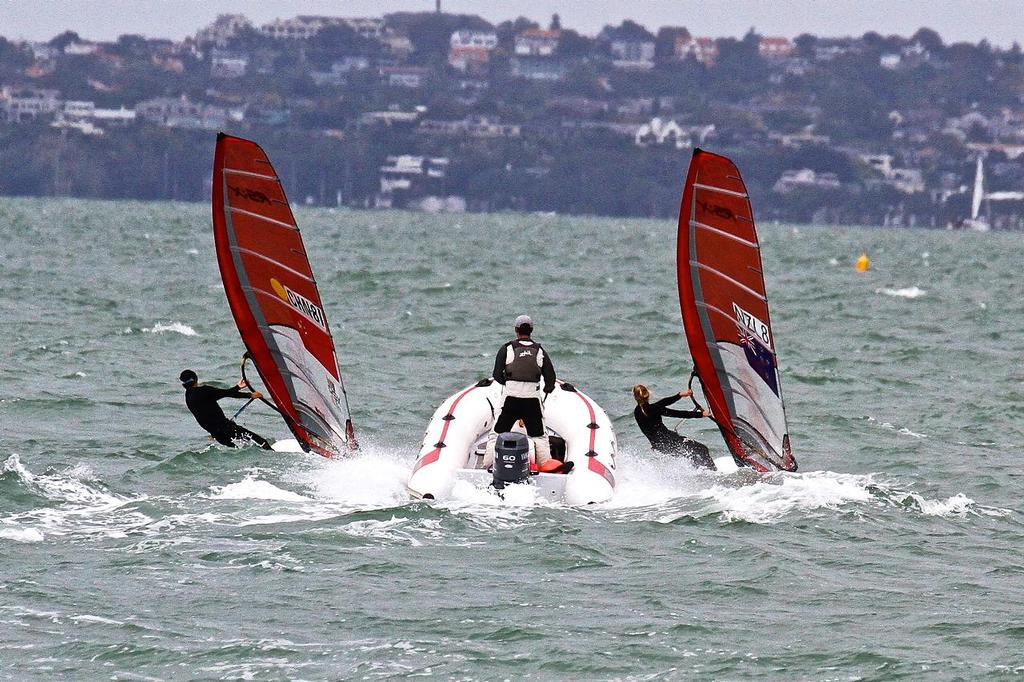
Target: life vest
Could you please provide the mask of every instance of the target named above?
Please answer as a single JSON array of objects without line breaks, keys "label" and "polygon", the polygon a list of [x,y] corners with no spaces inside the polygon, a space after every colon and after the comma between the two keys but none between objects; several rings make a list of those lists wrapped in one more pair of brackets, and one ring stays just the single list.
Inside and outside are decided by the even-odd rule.
[{"label": "life vest", "polygon": [[542,375],[541,369],[544,361],[544,352],[540,344],[532,341],[523,341],[516,339],[506,346],[505,373],[506,382],[504,392],[506,396],[529,398],[540,398],[540,382]]}]

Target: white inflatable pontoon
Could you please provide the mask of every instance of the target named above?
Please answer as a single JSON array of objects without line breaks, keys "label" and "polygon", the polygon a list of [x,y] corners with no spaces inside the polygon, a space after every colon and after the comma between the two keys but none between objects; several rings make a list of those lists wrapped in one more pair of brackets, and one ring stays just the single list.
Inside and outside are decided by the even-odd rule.
[{"label": "white inflatable pontoon", "polygon": [[[502,406],[502,386],[491,379],[486,379],[451,396],[436,410],[427,428],[420,452],[407,485],[411,494],[416,498],[444,500],[449,497],[457,480],[468,480],[483,488],[491,482],[491,474],[482,468],[488,439]],[[573,462],[573,469],[567,474],[542,473],[531,476],[531,482],[545,498],[573,506],[610,501],[615,489],[615,460],[617,444],[610,420],[604,410],[586,395],[568,384],[558,381],[555,389],[543,402],[543,415],[548,434],[565,440],[565,462]]]}]

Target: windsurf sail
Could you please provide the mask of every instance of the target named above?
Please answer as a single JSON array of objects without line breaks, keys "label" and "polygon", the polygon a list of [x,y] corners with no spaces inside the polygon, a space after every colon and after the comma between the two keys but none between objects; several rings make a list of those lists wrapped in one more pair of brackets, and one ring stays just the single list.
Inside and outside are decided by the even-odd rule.
[{"label": "windsurf sail", "polygon": [[976,171],[972,197],[971,214],[971,219],[976,220],[978,219],[983,198],[984,198],[984,174],[982,157],[979,155],[976,162]]},{"label": "windsurf sail", "polygon": [[760,471],[781,470],[796,471],[797,465],[791,451],[780,382],[776,352],[762,270],[760,249],[746,187],[736,166],[725,157],[697,149],[693,153],[681,201],[677,248],[677,276],[682,318],[689,350],[707,403],[736,462]]},{"label": "windsurf sail", "polygon": [[304,450],[330,457],[356,445],[347,398],[329,325],[300,233],[279,178],[265,152],[254,142],[220,133],[217,138],[213,174],[213,220],[216,251],[226,295],[242,340],[273,402]]}]

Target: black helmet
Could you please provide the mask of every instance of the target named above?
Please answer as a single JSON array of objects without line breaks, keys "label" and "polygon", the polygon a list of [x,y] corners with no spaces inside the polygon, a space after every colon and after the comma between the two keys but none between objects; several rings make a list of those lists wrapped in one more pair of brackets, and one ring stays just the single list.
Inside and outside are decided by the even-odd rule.
[{"label": "black helmet", "polygon": [[179,377],[181,383],[184,387],[188,387],[196,383],[198,379],[197,375],[192,369],[187,369],[182,371]]}]

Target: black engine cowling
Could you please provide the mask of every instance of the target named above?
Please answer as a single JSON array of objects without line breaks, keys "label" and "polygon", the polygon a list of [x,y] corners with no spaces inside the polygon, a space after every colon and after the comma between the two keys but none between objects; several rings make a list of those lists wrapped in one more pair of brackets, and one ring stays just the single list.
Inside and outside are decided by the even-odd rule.
[{"label": "black engine cowling", "polygon": [[506,485],[528,481],[530,476],[529,455],[529,439],[525,434],[509,432],[499,434],[495,446],[495,457],[492,471],[493,475],[492,486],[498,490],[503,489]]}]

